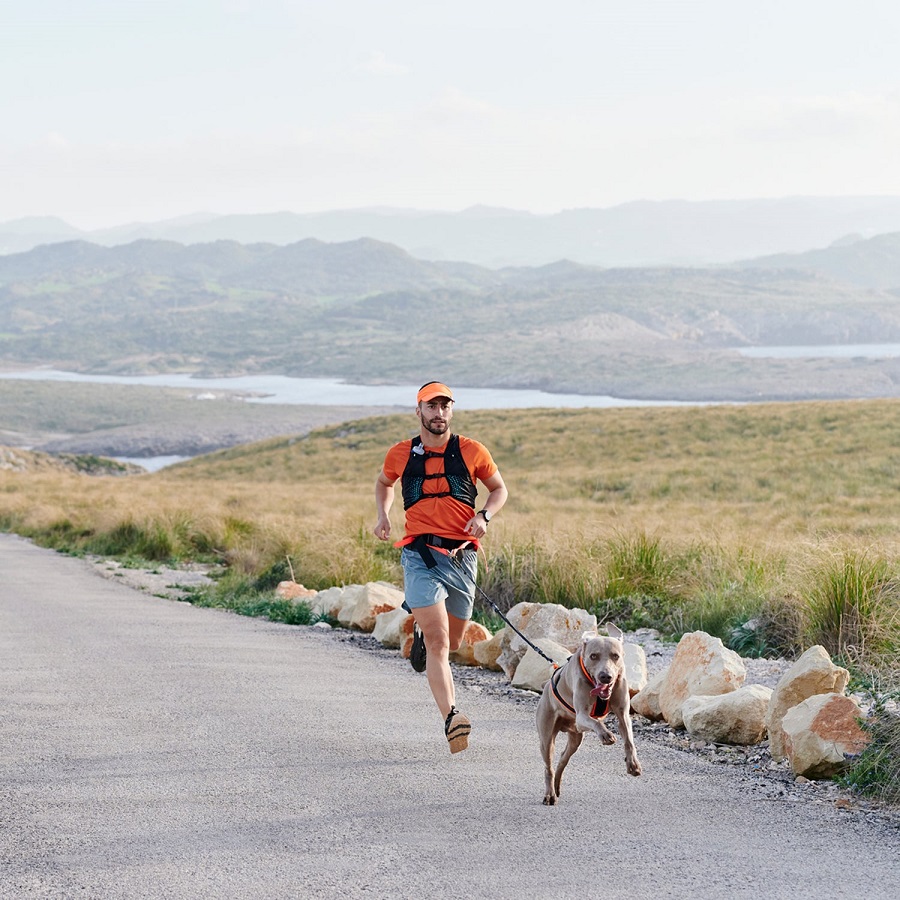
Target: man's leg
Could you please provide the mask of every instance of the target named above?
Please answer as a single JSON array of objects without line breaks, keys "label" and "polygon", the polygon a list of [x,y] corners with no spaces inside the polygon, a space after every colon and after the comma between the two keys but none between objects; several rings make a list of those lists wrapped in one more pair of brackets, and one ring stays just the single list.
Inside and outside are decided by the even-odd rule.
[{"label": "man's leg", "polygon": [[446,718],[455,702],[455,689],[449,661],[449,654],[451,643],[451,621],[460,622],[454,617],[448,617],[444,602],[440,602],[431,606],[413,609],[413,616],[423,635],[426,647],[426,674],[429,685],[442,717]]},{"label": "man's leg", "polygon": [[468,619],[461,619],[452,614],[448,613],[449,631],[449,650],[453,651],[457,650],[461,647],[466,629],[471,621]]}]

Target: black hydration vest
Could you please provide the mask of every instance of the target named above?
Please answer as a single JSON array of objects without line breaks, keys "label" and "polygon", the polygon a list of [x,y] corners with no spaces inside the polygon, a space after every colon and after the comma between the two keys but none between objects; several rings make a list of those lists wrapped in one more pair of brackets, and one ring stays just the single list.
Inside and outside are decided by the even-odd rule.
[{"label": "black hydration vest", "polygon": [[[425,496],[432,498],[449,496],[469,506],[474,509],[477,496],[477,488],[461,454],[459,436],[454,434],[450,438],[444,453],[436,453],[426,450],[422,445],[421,437],[417,436],[412,441],[409,458],[401,479],[404,509],[407,510]],[[423,488],[427,479],[446,478],[450,490],[440,492],[424,494]],[[433,474],[426,474],[425,460],[434,457],[442,457],[444,462],[444,470]]]}]

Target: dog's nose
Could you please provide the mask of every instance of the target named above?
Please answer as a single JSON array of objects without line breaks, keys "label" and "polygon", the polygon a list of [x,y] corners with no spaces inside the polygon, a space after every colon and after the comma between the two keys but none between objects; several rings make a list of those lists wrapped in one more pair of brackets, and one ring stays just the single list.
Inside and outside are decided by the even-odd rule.
[{"label": "dog's nose", "polygon": [[608,673],[601,673],[599,677],[599,682],[605,684],[609,684],[612,680],[612,676]]}]

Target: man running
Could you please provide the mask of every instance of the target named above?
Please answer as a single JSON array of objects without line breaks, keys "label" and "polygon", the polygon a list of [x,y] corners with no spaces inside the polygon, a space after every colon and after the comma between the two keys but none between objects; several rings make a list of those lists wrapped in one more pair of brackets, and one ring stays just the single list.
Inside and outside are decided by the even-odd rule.
[{"label": "man running", "polygon": [[[489,452],[481,443],[450,432],[454,396],[445,384],[430,381],[418,391],[416,413],[420,421],[420,436],[393,445],[375,484],[377,519],[373,534],[384,542],[391,534],[390,510],[394,500],[394,484],[400,479],[405,512],[405,536],[399,543],[405,583],[405,604],[414,617],[414,637],[410,660],[415,671],[425,671],[433,695],[444,721],[451,754],[467,748],[471,721],[455,708],[455,689],[448,653],[459,648],[473,611],[478,541],[485,535],[489,523],[506,501],[509,492]],[[475,512],[478,480],[489,490],[482,509]]]}]

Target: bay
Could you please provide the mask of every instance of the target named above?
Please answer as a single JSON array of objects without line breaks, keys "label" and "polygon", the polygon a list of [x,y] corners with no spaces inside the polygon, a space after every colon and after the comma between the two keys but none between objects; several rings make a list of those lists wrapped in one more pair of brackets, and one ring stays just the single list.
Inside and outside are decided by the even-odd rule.
[{"label": "bay", "polygon": [[[394,406],[413,409],[419,385],[364,385],[323,378],[295,378],[279,375],[253,375],[222,378],[205,378],[184,374],[162,374],[142,376],[112,375],[94,375],[50,369],[0,372],[0,379],[49,381],[184,388],[205,392],[228,390],[256,395],[247,397],[247,402],[282,404]],[[576,408],[593,408],[709,405],[687,401],[622,399],[610,396],[555,393],[533,390],[455,387],[451,384],[457,409]]]}]

